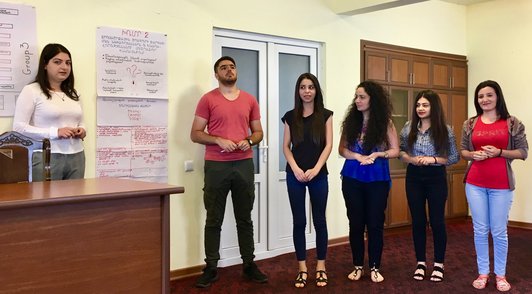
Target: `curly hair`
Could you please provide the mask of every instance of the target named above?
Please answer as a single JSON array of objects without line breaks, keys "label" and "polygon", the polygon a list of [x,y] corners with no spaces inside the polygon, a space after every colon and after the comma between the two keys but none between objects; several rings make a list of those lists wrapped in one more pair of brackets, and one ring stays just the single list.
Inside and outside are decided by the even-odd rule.
[{"label": "curly hair", "polygon": [[[364,141],[362,146],[365,152],[369,152],[374,148],[383,144],[388,145],[387,135],[388,127],[391,122],[392,108],[388,92],[379,84],[373,81],[368,80],[359,84],[356,89],[363,88],[370,98],[369,103],[369,118],[367,124],[367,128],[364,135]],[[355,103],[357,97],[355,97],[349,107],[341,126],[341,138],[344,139],[350,149],[355,146],[357,139],[361,136],[363,124],[363,116],[362,112],[358,110]]]}]

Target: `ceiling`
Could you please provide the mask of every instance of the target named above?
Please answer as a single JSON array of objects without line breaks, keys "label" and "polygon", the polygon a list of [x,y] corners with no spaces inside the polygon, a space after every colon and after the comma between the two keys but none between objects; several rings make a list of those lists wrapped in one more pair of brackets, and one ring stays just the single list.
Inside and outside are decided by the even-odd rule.
[{"label": "ceiling", "polygon": [[[382,10],[421,2],[428,1],[429,0],[323,0],[335,13],[345,15],[353,15],[360,14]],[[441,1],[463,5],[469,5],[484,2],[491,1],[493,0],[439,0]]]}]

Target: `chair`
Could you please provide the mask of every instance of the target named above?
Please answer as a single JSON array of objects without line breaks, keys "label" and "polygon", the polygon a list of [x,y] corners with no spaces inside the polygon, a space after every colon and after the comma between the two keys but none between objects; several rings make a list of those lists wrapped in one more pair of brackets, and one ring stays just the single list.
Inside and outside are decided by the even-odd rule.
[{"label": "chair", "polygon": [[33,150],[42,149],[43,155],[43,178],[47,181],[51,181],[50,156],[50,140],[46,138],[41,141],[33,139],[14,131],[9,131],[0,135],[0,184],[5,183],[30,182],[32,181],[32,160]]}]

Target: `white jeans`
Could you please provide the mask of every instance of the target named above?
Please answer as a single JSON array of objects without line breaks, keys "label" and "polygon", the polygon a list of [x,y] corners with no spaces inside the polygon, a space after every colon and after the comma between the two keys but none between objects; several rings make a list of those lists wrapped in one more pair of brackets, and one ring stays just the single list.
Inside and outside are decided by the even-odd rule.
[{"label": "white jeans", "polygon": [[492,236],[494,249],[494,273],[499,276],[505,276],[508,248],[508,243],[507,224],[510,210],[513,199],[513,191],[506,189],[493,189],[480,187],[466,183],[465,190],[473,222],[475,247],[477,256],[478,273],[484,275],[490,273],[489,247],[489,243],[488,239],[490,231]]}]

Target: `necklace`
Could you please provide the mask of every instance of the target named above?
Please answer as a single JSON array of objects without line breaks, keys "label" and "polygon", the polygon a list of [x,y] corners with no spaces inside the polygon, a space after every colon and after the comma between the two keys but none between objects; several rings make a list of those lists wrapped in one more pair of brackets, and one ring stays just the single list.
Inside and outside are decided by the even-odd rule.
[{"label": "necklace", "polygon": [[[54,94],[58,97],[63,101],[65,101],[65,93],[62,92],[60,93],[53,91],[52,90],[53,94]],[[61,94],[63,95],[60,95]]]}]

